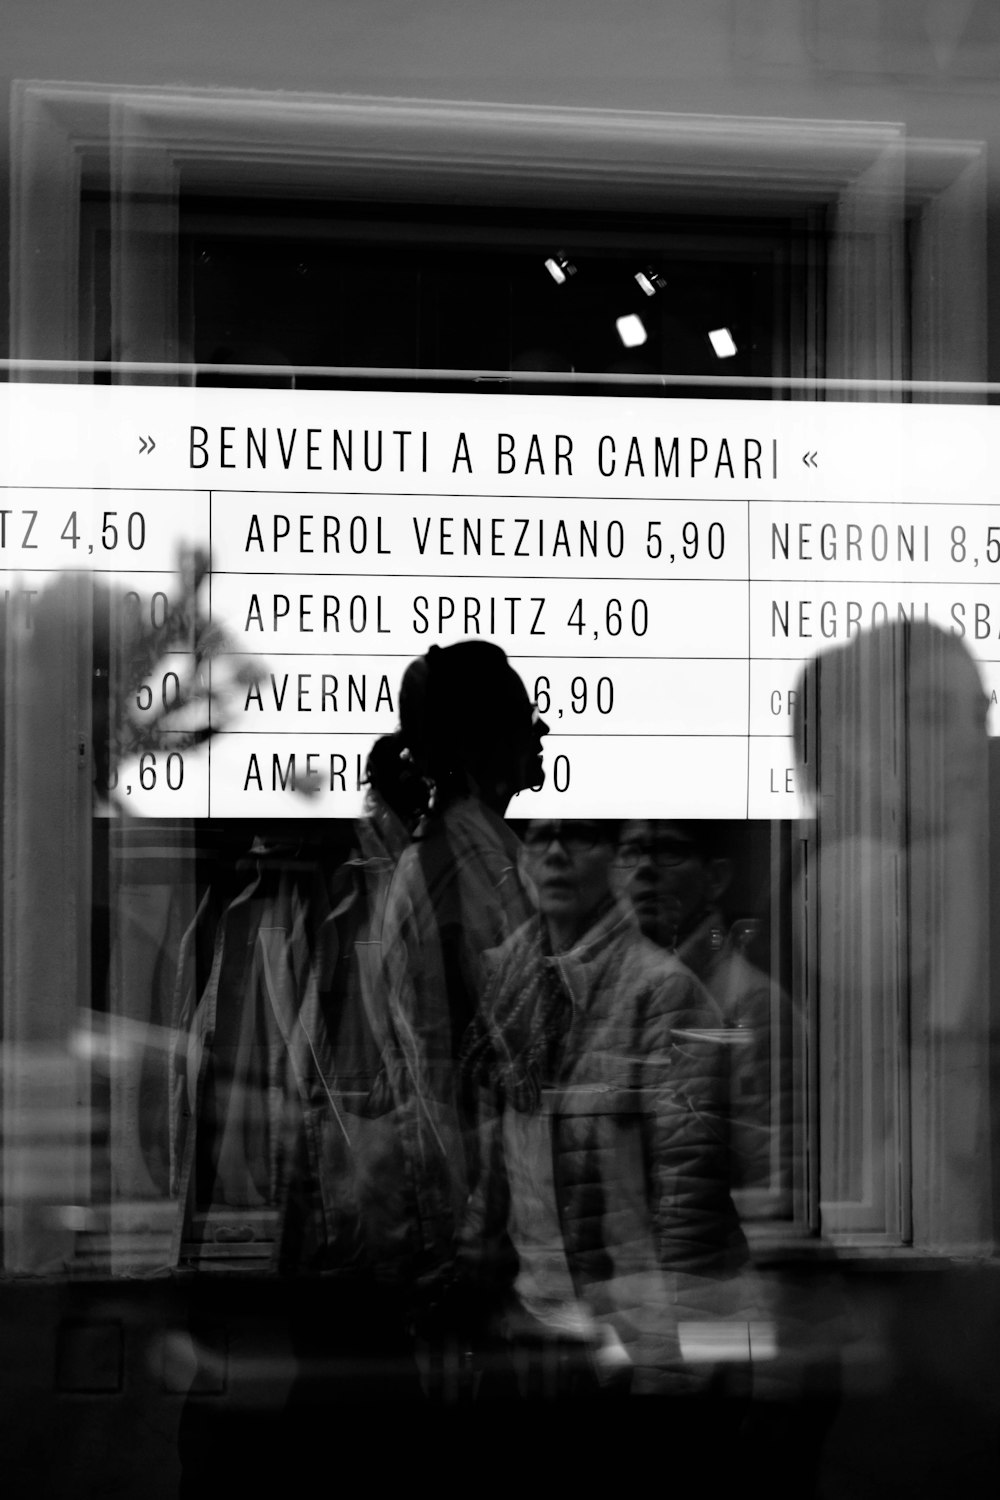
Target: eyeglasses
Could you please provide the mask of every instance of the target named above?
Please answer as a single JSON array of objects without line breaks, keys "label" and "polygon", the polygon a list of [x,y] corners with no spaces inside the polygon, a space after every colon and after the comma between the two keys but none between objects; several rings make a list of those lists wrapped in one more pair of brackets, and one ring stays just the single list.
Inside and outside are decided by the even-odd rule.
[{"label": "eyeglasses", "polygon": [[601,844],[610,842],[600,824],[571,821],[550,821],[530,824],[525,832],[523,841],[526,848],[534,853],[546,850],[553,841],[558,841],[564,850],[570,854],[591,852]]},{"label": "eyeglasses", "polygon": [[649,839],[645,840],[630,840],[619,847],[616,861],[619,866],[625,868],[634,868],[647,861],[661,870],[678,867],[697,857],[697,851],[694,845],[665,839]]}]

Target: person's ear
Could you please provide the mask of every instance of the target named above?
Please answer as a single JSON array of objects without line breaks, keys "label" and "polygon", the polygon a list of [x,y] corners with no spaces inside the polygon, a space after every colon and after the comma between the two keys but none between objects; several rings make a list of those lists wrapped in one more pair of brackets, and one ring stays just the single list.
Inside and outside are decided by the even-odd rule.
[{"label": "person's ear", "polygon": [[731,883],[733,876],[733,868],[732,861],[727,858],[716,858],[709,861],[707,866],[708,878],[708,893],[711,900],[716,901],[720,899]]}]

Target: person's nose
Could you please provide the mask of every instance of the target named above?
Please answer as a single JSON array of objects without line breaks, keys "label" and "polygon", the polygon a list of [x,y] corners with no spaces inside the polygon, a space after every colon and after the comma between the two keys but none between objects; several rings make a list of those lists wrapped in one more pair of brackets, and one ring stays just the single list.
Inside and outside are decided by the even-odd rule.
[{"label": "person's nose", "polygon": [[650,869],[639,865],[630,872],[626,888],[631,899],[638,900],[645,900],[657,896],[657,883]]}]

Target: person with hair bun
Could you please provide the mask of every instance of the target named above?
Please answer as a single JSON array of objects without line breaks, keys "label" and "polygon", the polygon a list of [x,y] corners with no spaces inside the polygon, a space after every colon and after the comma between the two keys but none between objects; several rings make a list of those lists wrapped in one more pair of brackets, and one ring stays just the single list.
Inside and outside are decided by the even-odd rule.
[{"label": "person with hair bun", "polygon": [[522,682],[501,648],[490,642],[471,639],[446,648],[432,646],[427,654],[411,663],[404,674],[399,693],[400,721],[395,764],[388,753],[369,765],[369,783],[390,802],[399,779],[415,768],[425,780],[435,815],[441,815],[454,803],[471,797],[502,818],[514,794],[543,784],[541,741],[549,729],[537,717]]},{"label": "person with hair bun", "polygon": [[391,804],[417,774],[425,787],[426,813],[396,867],[386,902],[380,941],[386,1029],[385,1078],[393,1096],[408,1165],[413,1206],[395,1246],[398,1264],[386,1272],[402,1277],[415,1289],[415,1319],[426,1327],[441,1319],[455,1264],[457,1229],[470,1188],[474,1108],[459,1086],[457,1063],[465,1035],[482,999],[482,955],[505,941],[528,917],[531,907],[519,873],[520,843],[502,819],[513,796],[543,782],[541,743],[548,731],[502,649],[490,642],[472,640],[432,650],[406,668],[400,690],[400,731],[396,745],[369,763],[372,792]]}]

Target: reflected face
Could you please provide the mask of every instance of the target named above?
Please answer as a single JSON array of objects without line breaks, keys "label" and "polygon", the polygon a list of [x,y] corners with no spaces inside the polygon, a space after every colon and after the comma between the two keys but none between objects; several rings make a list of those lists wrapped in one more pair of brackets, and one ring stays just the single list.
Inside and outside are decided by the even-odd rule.
[{"label": "reflected face", "polygon": [[964,649],[951,649],[937,654],[915,654],[909,672],[907,718],[912,833],[945,826],[960,815],[965,804],[984,806],[987,772],[986,699],[976,666]]},{"label": "reflected face", "polygon": [[527,828],[524,840],[527,870],[536,890],[539,908],[544,916],[577,924],[582,923],[610,897],[615,844],[600,824],[581,821],[534,821]]},{"label": "reflected face", "polygon": [[869,836],[906,841],[936,837],[982,820],[987,794],[987,700],[975,661],[960,638],[919,620],[906,626],[884,625],[829,655],[829,670],[816,676],[813,738],[818,812],[833,836]]},{"label": "reflected face", "polygon": [[515,792],[541,787],[545,779],[543,760],[542,741],[549,732],[548,725],[541,718],[518,679],[523,697],[523,704],[519,712],[519,727],[513,743],[513,753]]},{"label": "reflected face", "polygon": [[654,821],[636,821],[625,824],[617,860],[623,876],[627,893],[642,931],[661,946],[673,947],[679,935],[704,908],[711,894],[711,876],[708,864],[687,832],[668,822]]}]

